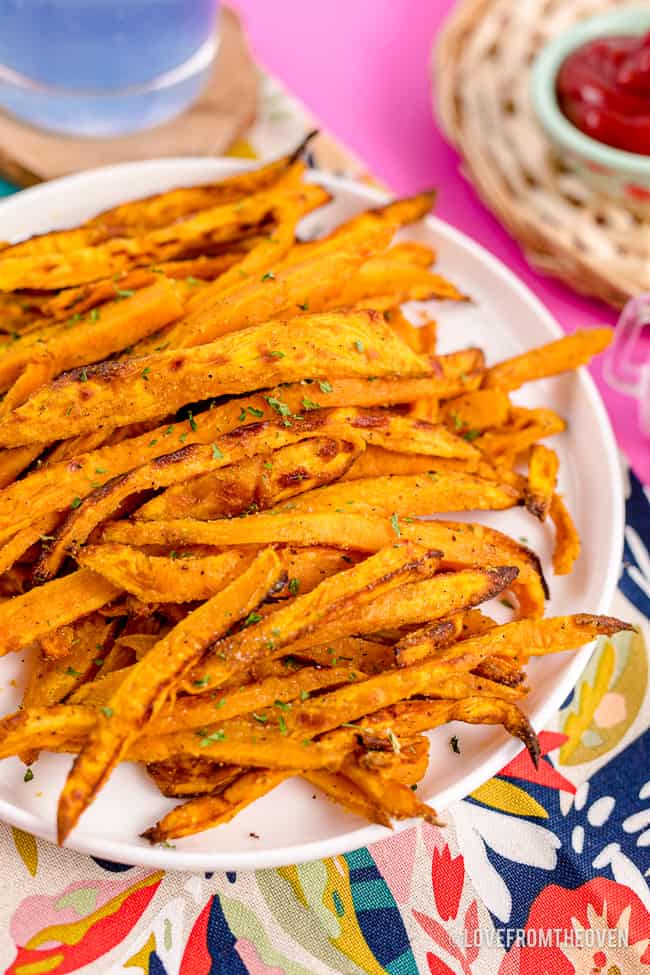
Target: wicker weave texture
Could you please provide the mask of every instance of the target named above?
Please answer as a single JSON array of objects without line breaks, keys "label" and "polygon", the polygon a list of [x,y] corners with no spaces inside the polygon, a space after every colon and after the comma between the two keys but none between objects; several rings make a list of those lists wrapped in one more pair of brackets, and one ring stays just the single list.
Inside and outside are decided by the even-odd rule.
[{"label": "wicker weave texture", "polygon": [[578,291],[620,306],[631,296],[650,289],[650,218],[596,192],[568,169],[554,151],[535,117],[530,96],[530,72],[536,53],[545,42],[578,20],[627,3],[623,0],[460,0],[441,33],[433,60],[434,87],[437,113],[444,131],[463,157],[465,171],[483,200],[521,245],[531,263],[543,272],[557,277]]}]

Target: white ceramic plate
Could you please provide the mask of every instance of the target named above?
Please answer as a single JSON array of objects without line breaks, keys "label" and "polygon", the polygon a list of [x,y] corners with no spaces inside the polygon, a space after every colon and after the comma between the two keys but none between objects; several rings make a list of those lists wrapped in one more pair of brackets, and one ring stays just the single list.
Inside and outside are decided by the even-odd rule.
[{"label": "white ceramic plate", "polygon": [[[177,842],[174,849],[152,847],[137,837],[170,806],[139,767],[122,764],[69,838],[69,846],[79,851],[127,863],[197,871],[259,868],[295,863],[349,851],[388,835],[384,828],[364,823],[328,802],[302,780],[290,780],[222,827]],[[560,489],[566,496],[583,540],[583,551],[574,574],[567,578],[549,576],[551,595],[547,613],[608,612],[620,569],[622,549],[623,501],[616,446],[607,416],[591,378],[584,371],[529,385],[514,397],[522,405],[551,405],[570,421],[567,431],[552,441],[561,458]],[[437,303],[432,311],[438,320],[441,352],[475,344],[484,348],[489,363],[560,336],[560,329],[538,301],[506,268],[464,235],[432,217],[402,235],[434,246],[439,255],[439,268],[474,298],[474,304]],[[172,188],[220,179],[247,166],[232,160],[170,159],[109,167],[62,179],[24,192],[0,204],[0,238],[18,240],[40,232],[70,226],[120,202]],[[440,810],[469,793],[512,759],[521,747],[500,729],[460,726],[439,728],[432,736],[432,762],[419,792]],[[57,797],[71,762],[68,756],[44,755],[35,766],[33,781],[23,783],[24,768],[16,758],[0,762],[0,819],[48,839],[54,838]],[[571,689],[589,657],[589,647],[576,654],[562,654],[532,662],[529,671],[533,689],[525,706],[537,730],[543,727]],[[384,199],[375,190],[346,180],[315,173],[311,177],[332,190],[336,201],[307,219],[305,230],[317,233]],[[525,537],[550,569],[550,531],[520,509],[478,517],[512,535]],[[0,660],[0,712],[9,712],[19,704],[24,655],[12,654]],[[460,756],[450,751],[449,738],[457,733],[463,750]],[[508,614],[497,604],[494,613]]]}]

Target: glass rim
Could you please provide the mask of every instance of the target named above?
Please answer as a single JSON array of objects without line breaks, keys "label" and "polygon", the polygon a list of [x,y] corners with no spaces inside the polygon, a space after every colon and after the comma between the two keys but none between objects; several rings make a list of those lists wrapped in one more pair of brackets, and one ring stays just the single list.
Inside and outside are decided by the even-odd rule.
[{"label": "glass rim", "polygon": [[51,84],[34,79],[0,63],[0,84],[8,84],[25,92],[36,94],[62,96],[75,99],[128,97],[149,94],[171,88],[194,77],[214,62],[219,45],[218,27],[191,56],[180,64],[144,82],[112,88],[74,87]]}]

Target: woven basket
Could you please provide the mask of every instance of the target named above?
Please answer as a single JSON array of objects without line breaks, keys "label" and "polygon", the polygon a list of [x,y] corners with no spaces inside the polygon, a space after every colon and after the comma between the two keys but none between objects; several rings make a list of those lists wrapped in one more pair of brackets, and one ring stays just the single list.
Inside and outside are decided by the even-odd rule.
[{"label": "woven basket", "polygon": [[464,170],[483,200],[521,245],[531,263],[543,272],[557,277],[576,290],[620,307],[630,296],[650,290],[650,221],[610,199],[602,197],[571,172],[556,155],[533,113],[529,91],[531,65],[538,50],[546,41],[576,21],[625,3],[614,0],[460,0],[440,35],[433,63],[436,108],[442,128],[464,158]]}]

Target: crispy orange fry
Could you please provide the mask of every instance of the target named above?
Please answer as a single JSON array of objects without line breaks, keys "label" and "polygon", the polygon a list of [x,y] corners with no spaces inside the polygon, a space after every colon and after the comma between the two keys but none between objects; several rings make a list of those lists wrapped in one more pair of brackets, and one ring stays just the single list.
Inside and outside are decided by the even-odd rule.
[{"label": "crispy orange fry", "polygon": [[451,428],[462,434],[474,435],[476,431],[483,431],[492,427],[499,427],[507,422],[510,412],[510,402],[506,393],[498,389],[481,389],[447,400],[441,410],[442,415]]},{"label": "crispy orange fry", "polygon": [[322,205],[330,198],[319,186],[304,184],[293,188],[285,177],[287,184],[282,190],[263,191],[238,201],[214,206],[189,217],[185,221],[146,231],[138,236],[110,239],[94,246],[82,246],[64,253],[46,252],[42,254],[3,256],[0,262],[0,290],[7,291],[24,288],[54,290],[94,281],[135,267],[178,258],[191,252],[196,244],[218,244],[234,240],[252,226],[259,227],[281,201],[283,196],[305,201],[304,212]]},{"label": "crispy orange fry", "polygon": [[559,462],[557,454],[552,450],[541,444],[537,444],[532,447],[529,460],[528,481],[525,493],[525,501],[527,509],[541,521],[545,520],[551,506],[556,483]]},{"label": "crispy orange fry", "polygon": [[575,369],[589,362],[592,357],[602,352],[612,340],[613,332],[612,328],[594,328],[581,330],[493,366],[486,374],[483,384],[485,388],[497,388],[507,392],[517,389],[526,382],[551,376],[566,371]]},{"label": "crispy orange fry", "polygon": [[561,496],[554,492],[550,507],[550,515],[555,528],[555,545],[553,555],[553,566],[555,574],[560,575],[570,574],[580,553],[580,538],[570,514]]},{"label": "crispy orange fry", "polygon": [[158,787],[163,795],[172,798],[189,798],[204,794],[218,794],[241,774],[241,768],[231,765],[224,765],[199,758],[182,759],[177,757],[172,759],[147,765],[147,771]]},{"label": "crispy orange fry", "polygon": [[402,783],[388,777],[374,774],[360,767],[352,761],[347,761],[343,767],[343,774],[366,793],[371,800],[377,803],[390,819],[399,819],[420,818],[432,825],[440,825],[435,810],[418,799],[415,793],[407,786]]},{"label": "crispy orange fry", "polygon": [[48,368],[49,373],[42,381],[47,382],[63,371],[100,361],[153,333],[181,316],[183,309],[174,289],[164,278],[159,278],[154,284],[133,293],[115,288],[116,301],[98,311],[86,320],[72,323],[72,328],[56,330],[49,339],[30,342],[28,337],[13,343],[9,351],[0,357],[0,389],[5,389],[20,376],[22,370],[31,362]]},{"label": "crispy orange fry", "polygon": [[156,843],[193,834],[228,822],[243,809],[256,799],[266,794],[287,778],[291,773],[268,770],[254,770],[244,774],[217,796],[209,796],[192,799],[170,811],[166,816],[153,827],[141,834],[152,843]]},{"label": "crispy orange fry", "polygon": [[562,432],[566,427],[565,421],[552,410],[542,409],[528,410],[520,408],[512,408],[510,422],[501,428],[484,432],[475,442],[478,447],[488,458],[496,463],[514,463],[518,454],[527,450],[541,439]]},{"label": "crispy orange fry", "polygon": [[[292,153],[255,169],[241,173],[216,183],[176,189],[122,204],[101,213],[77,228],[38,235],[4,250],[2,256],[27,256],[52,252],[63,253],[84,246],[93,246],[116,236],[129,236],[172,224],[199,211],[221,204],[237,201],[248,195],[267,189],[273,184],[293,165],[298,176],[303,165],[295,162],[297,153]],[[302,145],[295,152],[302,151]]]},{"label": "crispy orange fry", "polygon": [[353,463],[341,479],[342,481],[393,474],[399,475],[423,474],[449,470],[470,473],[477,471],[480,461],[476,455],[468,458],[441,458],[423,454],[403,453],[370,444],[366,449]]},{"label": "crispy orange fry", "polygon": [[261,275],[250,281],[239,281],[239,289],[223,297],[220,280],[203,293],[198,307],[190,311],[183,321],[166,333],[165,338],[172,348],[188,348],[215,341],[225,335],[274,319],[295,315],[297,309],[303,308],[314,313],[344,304],[336,300],[343,282],[352,275],[375,246],[384,247],[390,239],[390,229],[374,233],[374,239],[360,241],[355,249],[351,248],[320,258]]},{"label": "crispy orange fry", "polygon": [[60,842],[66,837],[85,808],[103,784],[148,719],[159,711],[177,680],[197,660],[207,647],[227,631],[232,624],[256,608],[281,577],[282,569],[273,550],[267,550],[258,556],[251,566],[235,581],[184,619],[140,661],[112,698],[110,706],[103,709],[86,745],[75,762],[59,799],[58,832]]},{"label": "crispy orange fry", "polygon": [[472,474],[436,472],[428,476],[412,475],[402,476],[394,475],[358,480],[352,483],[337,483],[320,488],[294,499],[293,506],[297,512],[336,511],[342,507],[350,513],[360,515],[375,515],[383,513],[393,513],[399,516],[420,516],[441,511],[479,509],[497,510],[518,505],[521,500],[520,493],[508,485],[484,479]]},{"label": "crispy orange fry", "polygon": [[21,559],[32,545],[44,540],[50,540],[54,537],[51,533],[57,528],[60,519],[57,513],[35,520],[30,527],[20,530],[4,544],[0,548],[0,573],[4,573],[13,566],[15,562]]},{"label": "crispy orange fry", "polygon": [[430,367],[394,337],[378,314],[358,312],[342,315],[328,313],[252,327],[191,351],[165,351],[130,360],[100,364],[82,372],[70,372],[37,392],[23,405],[0,421],[0,446],[16,446],[85,432],[109,424],[114,427],[159,416],[165,409],[170,412],[189,402],[219,394],[244,392],[256,387],[330,373],[340,377],[401,374],[408,376],[426,375]]},{"label": "crispy orange fry", "polygon": [[253,556],[233,549],[219,554],[195,559],[182,557],[167,558],[151,556],[132,548],[114,544],[85,547],[79,554],[78,561],[81,566],[103,576],[119,590],[124,589],[136,596],[143,602],[182,602],[209,599],[245,569],[251,563]]},{"label": "crispy orange fry", "polygon": [[221,470],[197,477],[170,488],[139,509],[135,516],[139,520],[152,520],[185,517],[199,518],[203,520],[239,515],[269,508],[275,504],[335,480],[350,467],[363,446],[362,442],[339,440],[329,437],[314,437],[239,462]]},{"label": "crispy orange fry", "polygon": [[349,812],[369,822],[375,822],[388,828],[391,824],[390,818],[386,812],[370,798],[355,784],[343,774],[329,772],[322,770],[312,770],[304,774],[304,778],[319,789],[330,799],[343,807]]},{"label": "crispy orange fry", "polygon": [[[67,553],[85,542],[94,528],[108,518],[124,500],[139,491],[166,487],[193,476],[199,476],[226,466],[258,451],[266,452],[271,445],[282,446],[310,436],[309,423],[286,427],[280,423],[263,423],[240,428],[220,438],[210,446],[195,444],[159,458],[108,482],[79,504],[74,505],[56,534],[55,540],[42,557],[38,567],[38,574],[41,579],[50,578],[60,567]],[[340,431],[343,436],[348,436],[352,452],[357,448],[354,434],[348,434],[343,426]],[[335,417],[333,421],[331,432],[336,435]]]},{"label": "crispy orange fry", "polygon": [[45,634],[67,624],[104,606],[118,595],[119,591],[105,579],[88,570],[81,570],[70,575],[52,581],[46,585],[35,588],[0,604],[0,655],[20,649]]}]

